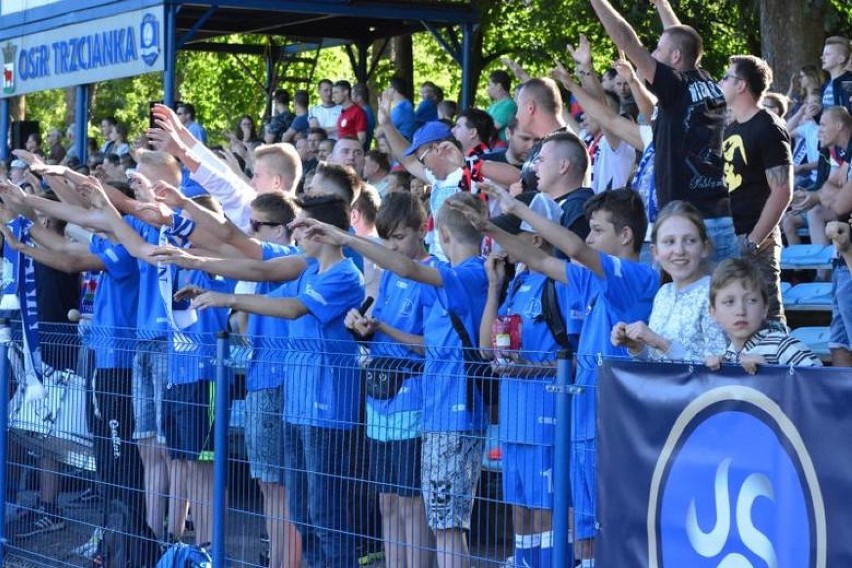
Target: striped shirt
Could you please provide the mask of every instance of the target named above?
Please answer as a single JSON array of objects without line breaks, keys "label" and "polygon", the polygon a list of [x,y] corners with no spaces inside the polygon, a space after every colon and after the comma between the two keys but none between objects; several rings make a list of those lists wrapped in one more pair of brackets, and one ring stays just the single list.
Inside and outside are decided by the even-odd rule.
[{"label": "striped shirt", "polygon": [[795,366],[823,366],[820,360],[804,343],[784,332],[769,328],[763,328],[750,337],[739,352],[730,343],[724,355],[724,362],[739,363],[742,355],[755,355],[762,356],[768,365]]}]

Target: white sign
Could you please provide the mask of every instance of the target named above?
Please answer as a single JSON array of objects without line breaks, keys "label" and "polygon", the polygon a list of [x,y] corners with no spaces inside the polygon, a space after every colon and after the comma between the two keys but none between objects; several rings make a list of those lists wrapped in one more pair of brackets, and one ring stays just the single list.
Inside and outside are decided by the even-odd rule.
[{"label": "white sign", "polygon": [[3,66],[1,98],[44,90],[98,82],[164,70],[163,52],[164,38],[163,21],[164,11],[162,5],[148,9],[137,10],[118,15],[71,25],[0,42],[0,56]]}]

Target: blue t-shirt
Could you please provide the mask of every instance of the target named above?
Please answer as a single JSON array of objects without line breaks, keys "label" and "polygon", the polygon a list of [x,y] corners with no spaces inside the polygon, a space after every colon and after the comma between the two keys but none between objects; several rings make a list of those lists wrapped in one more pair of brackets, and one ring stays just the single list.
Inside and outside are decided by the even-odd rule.
[{"label": "blue t-shirt", "polygon": [[391,111],[391,121],[394,126],[406,139],[411,140],[416,129],[416,123],[414,109],[411,101],[404,99],[396,104]]},{"label": "blue t-shirt", "polygon": [[302,302],[310,312],[290,322],[290,347],[284,357],[286,378],[284,385],[285,410],[284,418],[288,423],[338,429],[350,429],[357,423],[361,397],[359,371],[357,362],[358,346],[343,322],[346,314],[350,309],[360,306],[364,299],[364,278],[350,259],[344,259],[320,273],[318,263],[309,264],[299,278],[283,286],[285,294]]},{"label": "blue t-shirt", "polygon": [[309,123],[308,112],[300,115],[296,115],[291,124],[290,123],[290,128],[294,129],[297,133],[306,134],[309,128]]},{"label": "blue t-shirt", "polygon": [[484,267],[484,259],[480,257],[471,257],[455,267],[442,261],[436,264],[443,281],[443,286],[436,288],[437,296],[424,321],[424,340],[427,347],[423,387],[424,405],[424,432],[482,431],[486,428],[487,421],[481,396],[474,392],[473,409],[467,407],[467,382],[461,340],[452,325],[449,313],[455,313],[463,323],[473,344],[478,346],[479,328],[487,296],[488,283]]},{"label": "blue t-shirt", "polygon": [[375,113],[369,105],[365,105],[360,107],[365,113],[367,120],[367,128],[364,146],[367,149],[371,148],[377,123]]},{"label": "blue t-shirt", "polygon": [[659,287],[659,277],[653,269],[646,265],[606,254],[601,251],[600,260],[604,274],[601,278],[585,267],[566,262],[567,286],[574,288],[587,307],[587,313],[582,330],[577,355],[577,371],[576,384],[588,387],[583,393],[572,397],[573,439],[578,440],[595,440],[598,356],[628,356],[626,349],[613,346],[610,339],[612,329],[617,322],[647,321],[651,311],[654,297]]},{"label": "blue t-shirt", "polygon": [[[137,320],[137,337],[145,339],[154,339],[165,336],[169,328],[165,307],[160,292],[158,270],[157,266],[140,259],[136,259],[139,271],[139,290]],[[140,220],[130,216],[125,216],[125,220],[141,237],[145,242],[155,245],[159,245],[159,230],[152,226]]]},{"label": "blue t-shirt", "polygon": [[415,113],[415,120],[418,128],[422,126],[427,122],[438,120],[437,104],[435,101],[428,99],[424,99],[419,104]]},{"label": "blue t-shirt", "polygon": [[[169,383],[174,384],[187,384],[205,380],[211,381],[215,379],[216,334],[228,327],[228,308],[219,307],[197,310],[197,321],[180,332],[171,332],[170,353],[169,361],[170,369]],[[188,283],[210,291],[222,293],[232,293],[236,284],[234,280],[196,270],[187,272]]]},{"label": "blue t-shirt", "polygon": [[95,292],[93,315],[93,323],[88,333],[94,356],[97,369],[131,368],[134,351],[134,342],[137,313],[137,298],[139,294],[139,269],[136,261],[123,245],[116,244],[95,235],[90,241],[90,252],[100,259],[105,267]]},{"label": "blue t-shirt", "polygon": [[[501,377],[499,405],[500,415],[499,440],[505,442],[544,445],[552,445],[554,441],[555,419],[555,403],[554,394],[546,391],[547,385],[554,383],[555,367],[540,378],[525,377],[521,378]],[[521,315],[521,347],[518,356],[531,363],[555,363],[556,354],[560,348],[549,329],[542,310],[542,296],[547,276],[526,270],[518,274],[509,285],[506,298],[498,311],[498,316]],[[559,285],[556,289],[561,307],[567,305],[564,295],[559,293],[567,287]]]},{"label": "blue t-shirt", "polygon": [[[284,380],[284,351],[289,334],[289,320],[256,314],[249,314],[248,318],[247,333],[253,348],[246,375],[247,390],[252,391],[281,386]],[[261,246],[264,261],[301,253],[300,248],[268,242],[262,242]],[[257,282],[254,294],[259,295],[268,295],[272,297],[288,297],[284,290],[277,290],[284,286],[286,282]]]},{"label": "blue t-shirt", "polygon": [[[372,317],[406,333],[419,336],[424,334],[424,312],[431,307],[435,300],[435,288],[431,286],[403,278],[390,271],[384,271],[380,282],[377,300],[372,313]],[[423,404],[422,393],[422,374],[406,380],[397,395],[390,399],[381,401],[368,398],[368,410],[384,416],[394,413],[408,411],[422,411]],[[376,331],[370,351],[371,357],[391,357],[410,361],[423,362],[425,357],[382,332]],[[433,265],[437,262],[433,257],[428,257],[423,264]]]}]

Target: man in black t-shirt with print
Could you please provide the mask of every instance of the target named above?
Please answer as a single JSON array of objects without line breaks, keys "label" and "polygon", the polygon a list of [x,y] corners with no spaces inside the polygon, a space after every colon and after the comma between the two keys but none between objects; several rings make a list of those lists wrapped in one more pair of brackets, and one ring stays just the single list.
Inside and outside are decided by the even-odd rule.
[{"label": "man in black t-shirt with print", "polygon": [[653,127],[655,150],[655,176],[659,208],[674,200],[684,200],[693,204],[704,216],[709,236],[714,243],[714,261],[738,255],[728,192],[723,179],[721,149],[725,102],[718,86],[710,75],[698,66],[703,50],[702,38],[692,27],[677,23],[666,27],[653,53],[643,46],[632,28],[607,0],[592,0],[592,6],[613,41],[637,67],[637,71],[659,100]]},{"label": "man in black t-shirt with print", "polygon": [[772,81],[772,71],[766,61],[750,55],[731,56],[728,70],[719,83],[731,114],[731,121],[724,133],[723,151],[725,180],[730,194],[734,222],[742,257],[751,259],[761,271],[770,287],[768,320],[785,323],[780,291],[780,268],[781,238],[779,223],[792,198],[793,182],[790,138],[783,120],[761,107],[761,100]]}]

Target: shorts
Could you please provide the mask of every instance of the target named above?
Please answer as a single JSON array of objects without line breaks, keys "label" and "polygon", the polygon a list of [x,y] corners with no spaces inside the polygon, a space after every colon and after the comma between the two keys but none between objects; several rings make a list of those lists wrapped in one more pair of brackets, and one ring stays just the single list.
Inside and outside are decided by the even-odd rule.
[{"label": "shorts", "polygon": [[571,484],[575,518],[574,525],[575,541],[595,538],[597,530],[596,511],[597,504],[596,483],[596,440],[590,440],[572,441],[571,452]]},{"label": "shorts", "polygon": [[421,465],[422,442],[420,437],[403,440],[379,441],[367,438],[367,444],[369,456],[369,478],[379,493],[393,494],[405,497],[416,497],[420,495]]},{"label": "shorts", "polygon": [[469,529],[474,497],[481,470],[484,447],[484,434],[475,432],[434,432],[423,434],[421,488],[426,509],[428,525],[432,530]]},{"label": "shorts", "polygon": [[553,509],[553,476],[554,450],[553,446],[547,446],[528,444],[502,443],[502,477],[504,501],[509,504],[534,509]]},{"label": "shorts", "polygon": [[850,330],[852,330],[852,300],[849,296],[852,291],[852,280],[849,269],[841,259],[840,263],[835,265],[832,276],[832,319],[830,325],[829,349],[838,349],[852,350],[852,343],[850,343]]},{"label": "shorts", "polygon": [[163,406],[163,417],[165,436],[170,458],[191,461],[212,461],[214,445],[214,409],[215,383],[208,381],[199,381],[193,383],[168,385],[165,391]]},{"label": "shorts", "polygon": [[132,393],[135,424],[133,439],[138,440],[155,437],[161,442],[165,442],[162,415],[162,404],[165,387],[168,381],[168,342],[164,340],[145,340],[139,342],[133,360]]},{"label": "shorts", "polygon": [[284,484],[284,442],[282,413],[283,405],[283,386],[247,392],[245,402],[245,413],[246,419],[244,436],[249,464],[251,478],[266,483]]}]

